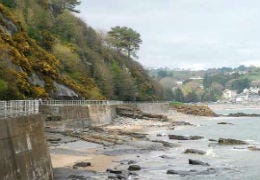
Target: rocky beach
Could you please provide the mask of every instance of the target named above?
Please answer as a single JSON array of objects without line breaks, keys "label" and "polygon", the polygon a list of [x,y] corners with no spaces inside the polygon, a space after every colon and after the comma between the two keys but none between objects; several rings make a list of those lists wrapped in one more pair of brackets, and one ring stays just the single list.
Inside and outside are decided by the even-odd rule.
[{"label": "rocky beach", "polygon": [[[47,122],[46,126],[47,138],[51,155],[55,178],[59,180],[64,179],[82,180],[89,179],[198,179],[232,179],[232,177],[250,177],[256,177],[254,169],[251,169],[252,173],[245,174],[246,167],[241,167],[245,162],[238,161],[235,165],[236,158],[233,157],[234,154],[240,155],[247,160],[251,160],[257,164],[256,159],[253,158],[259,150],[259,139],[235,136],[231,133],[239,122],[245,122],[241,118],[235,117],[214,117],[196,116],[179,112],[171,108],[167,113],[161,114],[147,114],[142,112],[137,109],[129,109],[124,107],[118,110],[118,115],[111,124],[95,127],[91,127],[80,129],[64,129]],[[227,130],[230,129],[230,133],[224,134],[223,129]],[[257,121],[257,117],[252,120]]]}]

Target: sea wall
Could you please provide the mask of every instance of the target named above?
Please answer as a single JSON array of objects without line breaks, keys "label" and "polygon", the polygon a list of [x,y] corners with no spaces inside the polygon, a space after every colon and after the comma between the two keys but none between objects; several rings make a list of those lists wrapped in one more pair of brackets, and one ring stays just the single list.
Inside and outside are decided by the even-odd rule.
[{"label": "sea wall", "polygon": [[89,115],[89,120],[92,122],[89,124],[94,125],[101,125],[110,124],[114,118],[115,118],[117,114],[116,113],[116,105],[88,105]]},{"label": "sea wall", "polygon": [[146,113],[158,114],[162,114],[167,112],[169,108],[169,103],[138,103],[136,104],[137,108],[138,108],[142,111]]},{"label": "sea wall", "polygon": [[[60,127],[67,128],[82,128],[90,126],[98,126],[103,125],[110,124],[117,115],[116,110],[117,105],[101,104],[93,104],[89,105],[80,105],[76,106],[68,105],[63,106],[43,105],[40,106],[40,111],[47,121],[47,125],[56,125]],[[146,113],[158,114],[162,114],[167,112],[169,107],[169,103],[139,103],[135,104],[129,103],[131,104],[124,104],[124,106],[130,106],[130,107],[134,106]]]},{"label": "sea wall", "polygon": [[40,111],[42,115],[44,115],[45,118],[48,122],[48,124],[53,123],[51,124],[59,125],[59,127],[70,128],[80,128],[90,126],[96,126],[108,124],[115,118],[116,114],[115,105],[100,105],[90,104],[92,105],[74,106],[40,106]]},{"label": "sea wall", "polygon": [[44,130],[44,122],[43,118],[39,115],[31,115],[29,116],[19,117],[3,119],[0,119],[0,179],[3,180],[52,180],[53,176],[50,158],[47,147],[45,135]]}]

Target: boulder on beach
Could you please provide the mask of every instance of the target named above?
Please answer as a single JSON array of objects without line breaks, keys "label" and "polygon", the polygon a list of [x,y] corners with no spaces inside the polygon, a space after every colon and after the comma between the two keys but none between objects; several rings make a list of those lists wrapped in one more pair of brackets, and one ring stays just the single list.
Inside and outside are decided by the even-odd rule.
[{"label": "boulder on beach", "polygon": [[108,172],[112,174],[122,174],[122,171],[120,170],[107,169],[107,173]]},{"label": "boulder on beach", "polygon": [[141,167],[138,165],[130,165],[128,168],[129,171],[137,171],[141,170]]},{"label": "boulder on beach", "polygon": [[76,169],[80,167],[82,168],[91,166],[91,163],[89,162],[77,162],[79,163],[75,163],[73,166],[74,169]]},{"label": "boulder on beach", "polygon": [[209,166],[209,164],[199,160],[195,160],[189,159],[189,164],[194,165],[208,166]]},{"label": "boulder on beach", "polygon": [[196,140],[203,139],[203,137],[201,136],[188,136],[174,135],[168,135],[169,139],[180,140]]},{"label": "boulder on beach", "polygon": [[168,169],[167,174],[172,175],[176,175],[185,176],[190,175],[188,176],[195,175],[207,175],[216,173],[216,169],[212,168],[208,168],[208,169],[200,171],[196,170],[169,170]]},{"label": "boulder on beach", "polygon": [[186,154],[195,154],[204,155],[207,153],[205,151],[194,149],[187,149],[183,152]]},{"label": "boulder on beach", "polygon": [[233,139],[229,138],[225,139],[226,138],[220,138],[218,141],[219,144],[224,145],[244,145],[249,144],[247,142],[240,140]]}]

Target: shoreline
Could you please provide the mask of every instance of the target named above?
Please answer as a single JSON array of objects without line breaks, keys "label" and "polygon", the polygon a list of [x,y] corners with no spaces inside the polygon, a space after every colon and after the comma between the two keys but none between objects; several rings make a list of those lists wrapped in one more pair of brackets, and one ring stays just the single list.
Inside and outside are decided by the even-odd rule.
[{"label": "shoreline", "polygon": [[[56,133],[51,133],[53,139],[60,138],[57,142],[49,142],[50,146],[51,156],[54,167],[54,172],[56,180],[67,179],[78,179],[82,180],[87,179],[126,179],[130,178],[153,179],[154,175],[150,171],[158,168],[156,175],[166,177],[162,179],[169,179],[180,176],[191,176],[196,175],[206,177],[212,175],[220,174],[223,172],[232,173],[236,173],[236,169],[227,165],[222,166],[219,161],[219,157],[214,150],[216,146],[222,151],[229,148],[238,153],[256,151],[259,149],[254,144],[236,145],[224,147],[218,145],[217,139],[207,138],[201,137],[203,140],[193,140],[183,141],[182,138],[188,138],[199,137],[205,133],[194,131],[197,133],[184,133],[194,129],[202,129],[207,127],[207,121],[215,127],[231,128],[235,125],[228,122],[233,118],[217,117],[205,117],[189,115],[180,113],[170,109],[167,114],[163,114],[168,120],[166,121],[158,119],[136,119],[125,117],[117,117],[111,124],[94,128],[87,129],[83,132],[74,131],[66,134],[66,136]],[[81,167],[74,166],[78,163],[91,163],[91,166]],[[181,134],[174,137],[181,139],[172,140],[167,136],[171,134]],[[190,163],[198,163],[202,165],[194,166],[190,165],[186,158],[193,158]],[[133,165],[141,169],[133,172],[128,169]],[[190,156],[184,153],[186,150],[195,154]],[[202,166],[209,162],[216,165],[210,166]],[[174,177],[167,173],[177,173]],[[220,134],[216,138],[222,138]],[[206,155],[195,155],[199,153]],[[243,142],[234,140],[234,142]]]},{"label": "shoreline", "polygon": [[[185,125],[191,125],[186,122],[192,118],[201,118],[196,116],[179,113],[171,109],[166,115],[168,117],[168,121],[140,119],[135,119],[124,117],[119,117],[114,120],[112,124],[107,125],[92,129],[85,130],[85,132],[78,136],[78,138],[71,136],[65,136],[58,133],[47,133],[47,139],[58,140],[56,141],[49,142],[51,158],[53,165],[56,179],[66,178],[74,174],[85,174],[84,177],[89,175],[100,178],[105,174],[109,176],[107,169],[118,169],[128,165],[126,160],[142,161],[141,155],[158,151],[164,151],[170,148],[177,147],[179,144],[169,143],[166,141],[158,140],[158,141],[151,139],[150,135],[157,136],[165,135],[161,132],[172,130],[176,127],[179,127]],[[73,167],[77,162],[90,162],[92,166],[81,168],[82,167],[77,168]],[[126,167],[122,169],[127,170],[127,167]],[[122,163],[124,160],[126,164]]]}]

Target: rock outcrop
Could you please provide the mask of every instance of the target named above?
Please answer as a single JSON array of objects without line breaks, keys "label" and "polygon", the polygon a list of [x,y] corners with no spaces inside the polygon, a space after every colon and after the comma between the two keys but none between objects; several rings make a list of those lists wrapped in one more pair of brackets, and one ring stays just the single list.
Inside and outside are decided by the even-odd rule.
[{"label": "rock outcrop", "polygon": [[233,139],[229,138],[228,139],[220,138],[218,141],[219,144],[224,145],[247,145],[248,143],[244,141],[240,140]]},{"label": "rock outcrop", "polygon": [[163,121],[167,121],[167,116],[166,116],[159,114],[155,114],[145,113],[133,105],[128,104],[130,105],[125,106],[127,105],[118,106],[116,109],[117,115],[125,117],[133,118],[144,119],[154,119]]},{"label": "rock outcrop", "polygon": [[209,166],[209,164],[205,162],[199,160],[195,160],[189,159],[189,164],[194,165],[208,166]]},{"label": "rock outcrop", "polygon": [[203,139],[203,137],[201,136],[188,136],[174,135],[168,135],[169,139],[178,140],[196,140]]},{"label": "rock outcrop", "polygon": [[183,152],[186,154],[197,154],[202,155],[206,154],[206,152],[201,150],[193,149],[187,149]]},{"label": "rock outcrop", "polygon": [[239,112],[237,113],[231,113],[226,116],[230,117],[260,117],[260,114],[250,114]]},{"label": "rock outcrop", "polygon": [[191,115],[200,116],[215,117],[218,115],[212,111],[208,106],[198,105],[179,104],[178,105],[174,105],[170,106],[171,108],[176,110],[178,112]]}]

